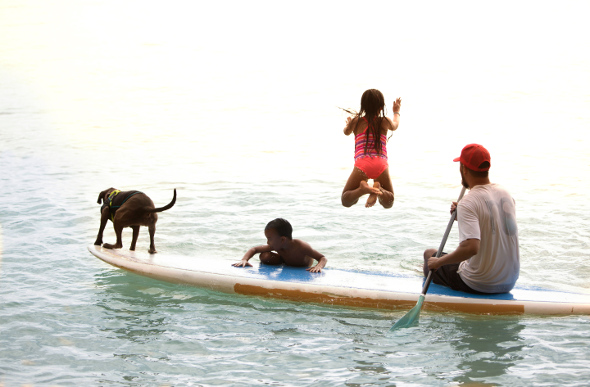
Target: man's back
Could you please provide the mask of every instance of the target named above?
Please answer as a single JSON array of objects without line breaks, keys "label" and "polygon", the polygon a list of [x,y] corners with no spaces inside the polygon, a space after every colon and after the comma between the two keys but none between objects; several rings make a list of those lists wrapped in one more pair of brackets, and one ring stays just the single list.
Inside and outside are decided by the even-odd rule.
[{"label": "man's back", "polygon": [[498,293],[507,292],[511,290],[519,276],[519,258],[518,235],[515,213],[515,203],[509,193],[501,186],[497,184],[486,184],[473,187],[468,194],[461,201],[458,206],[457,216],[459,228],[460,242],[469,239],[480,239],[480,247],[478,253],[468,260],[461,262],[459,273],[464,282],[470,287],[481,292],[492,293]]}]

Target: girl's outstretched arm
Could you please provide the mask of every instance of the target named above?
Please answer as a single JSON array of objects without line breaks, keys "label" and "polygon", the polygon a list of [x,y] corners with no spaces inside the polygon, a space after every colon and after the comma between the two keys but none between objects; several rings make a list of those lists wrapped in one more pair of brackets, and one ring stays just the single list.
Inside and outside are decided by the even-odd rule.
[{"label": "girl's outstretched arm", "polygon": [[353,124],[356,120],[356,117],[354,120],[350,117],[347,117],[346,121],[347,123],[343,131],[346,136],[350,135],[353,132],[354,128]]},{"label": "girl's outstretched arm", "polygon": [[393,110],[393,116],[392,123],[391,121],[392,126],[391,130],[396,131],[399,125],[400,112],[401,106],[401,98],[398,97],[394,102],[392,110]]}]

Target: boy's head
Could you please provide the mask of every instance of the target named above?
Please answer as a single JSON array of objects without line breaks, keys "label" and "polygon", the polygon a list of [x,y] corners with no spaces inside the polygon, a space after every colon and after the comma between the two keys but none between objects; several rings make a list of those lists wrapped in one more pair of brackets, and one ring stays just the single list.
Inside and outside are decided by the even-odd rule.
[{"label": "boy's head", "polygon": [[285,237],[290,240],[292,240],[292,234],[293,230],[292,227],[288,221],[282,218],[278,218],[269,222],[265,227],[265,231],[271,230],[271,229],[276,231],[279,237]]}]

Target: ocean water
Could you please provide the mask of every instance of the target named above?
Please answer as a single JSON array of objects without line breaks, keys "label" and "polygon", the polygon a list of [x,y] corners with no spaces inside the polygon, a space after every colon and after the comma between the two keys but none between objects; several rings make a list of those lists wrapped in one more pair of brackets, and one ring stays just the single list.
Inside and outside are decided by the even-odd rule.
[{"label": "ocean water", "polygon": [[[47,385],[157,386],[161,385],[394,386],[497,385],[514,386],[586,386],[590,377],[590,316],[485,316],[423,312],[418,326],[388,337],[389,326],[407,312],[333,307],[229,295],[151,280],[109,266],[89,254],[85,247],[95,240],[99,224],[98,192],[110,187],[142,190],[159,206],[169,202],[176,187],[178,203],[158,218],[157,251],[234,262],[250,247],[264,242],[263,227],[271,218],[285,217],[294,225],[294,237],[304,239],[328,258],[328,267],[420,275],[422,250],[439,245],[449,217],[449,205],[460,193],[459,166],[451,161],[466,143],[483,143],[492,153],[491,181],[505,185],[516,199],[521,253],[521,284],[590,294],[590,184],[586,178],[590,173],[590,59],[587,3],[571,1],[548,7],[532,2],[405,4],[390,2],[205,2],[1,0],[0,15],[0,386]],[[346,116],[338,107],[357,109],[363,90],[376,87],[384,93],[389,113],[394,99],[402,96],[401,124],[387,145],[396,200],[393,209],[340,206],[340,193],[352,168],[353,140],[341,134]],[[142,229],[137,248],[148,249],[147,231]],[[447,241],[447,251],[457,245],[456,228]],[[115,241],[111,223],[105,231],[105,241]],[[131,231],[124,231],[124,248],[129,246]]]}]

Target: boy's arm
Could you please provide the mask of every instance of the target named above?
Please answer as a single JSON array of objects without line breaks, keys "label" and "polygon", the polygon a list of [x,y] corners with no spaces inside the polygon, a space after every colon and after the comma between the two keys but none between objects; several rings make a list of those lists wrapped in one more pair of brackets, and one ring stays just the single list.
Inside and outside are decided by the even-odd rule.
[{"label": "boy's arm", "polygon": [[308,250],[307,255],[314,259],[318,261],[318,263],[313,267],[308,268],[307,271],[312,272],[321,272],[321,271],[325,266],[327,262],[327,260],[324,255],[315,250],[310,247],[309,248],[309,252]]},{"label": "boy's arm", "polygon": [[234,266],[238,267],[253,266],[247,261],[251,258],[256,254],[264,252],[270,252],[271,250],[270,246],[268,245],[263,245],[259,246],[253,247],[246,252],[241,261],[231,265]]}]

